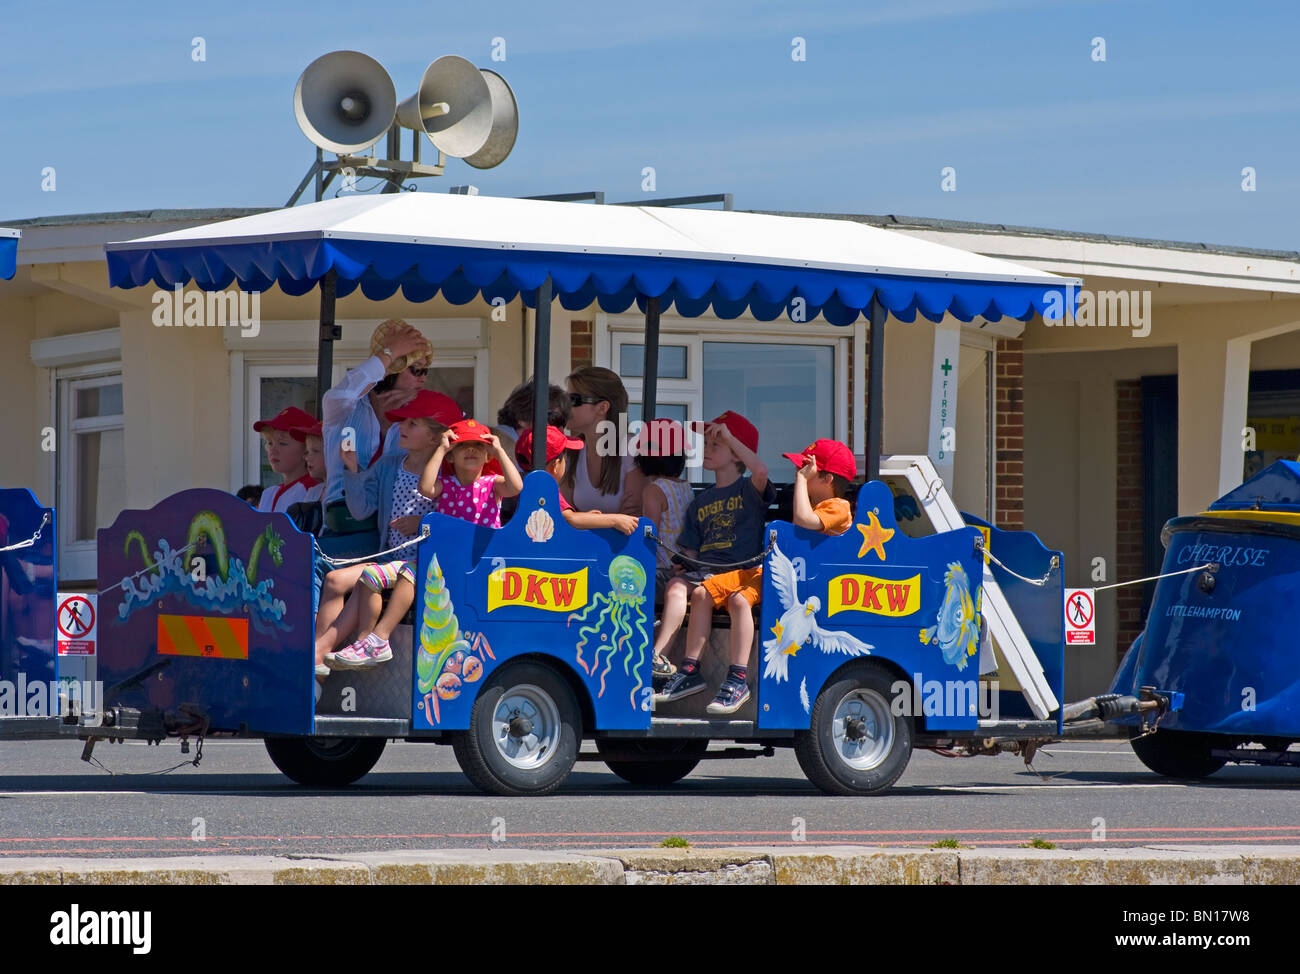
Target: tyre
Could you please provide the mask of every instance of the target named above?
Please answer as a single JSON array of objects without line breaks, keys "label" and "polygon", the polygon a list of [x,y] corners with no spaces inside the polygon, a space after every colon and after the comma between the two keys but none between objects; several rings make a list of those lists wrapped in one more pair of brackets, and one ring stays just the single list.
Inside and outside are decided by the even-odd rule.
[{"label": "tyre", "polygon": [[1197,779],[1207,777],[1226,765],[1226,759],[1213,757],[1210,753],[1211,748],[1223,745],[1212,735],[1185,731],[1159,730],[1154,733],[1131,739],[1133,750],[1141,762],[1152,771],[1163,776],[1186,779]]},{"label": "tyre", "polygon": [[511,796],[542,795],[555,791],[566,778],[576,759],[582,732],[579,706],[565,677],[545,663],[521,662],[502,667],[484,686],[472,707],[469,730],[454,735],[453,750],[464,775],[479,789],[492,794]]},{"label": "tyre", "polygon": [[812,709],[809,730],[795,736],[795,753],[800,765],[810,781],[824,792],[835,795],[864,795],[880,793],[891,787],[902,774],[911,756],[913,735],[911,717],[892,714],[890,704],[895,675],[883,667],[868,663],[847,671],[842,678],[822,689]]},{"label": "tyre", "polygon": [[699,763],[708,746],[707,738],[668,740],[645,739],[621,739],[598,739],[596,743],[597,751],[603,755],[637,753],[653,756],[644,761],[622,759],[605,761],[608,768],[619,777],[632,784],[646,786],[667,786],[688,775]]},{"label": "tyre", "polygon": [[266,738],[264,742],[271,760],[280,771],[295,782],[305,785],[334,787],[349,785],[367,774],[379,760],[386,744],[385,738]]}]

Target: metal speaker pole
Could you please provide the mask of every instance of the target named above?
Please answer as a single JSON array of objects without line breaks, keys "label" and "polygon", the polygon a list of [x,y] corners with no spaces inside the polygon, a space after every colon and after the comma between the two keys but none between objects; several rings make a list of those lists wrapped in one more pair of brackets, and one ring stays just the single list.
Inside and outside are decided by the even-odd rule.
[{"label": "metal speaker pole", "polygon": [[388,130],[393,122],[397,104],[395,88],[386,70],[373,58],[356,51],[335,51],[318,58],[309,65],[297,81],[294,97],[294,110],[299,127],[317,147],[341,154],[354,152],[372,144]]},{"label": "metal speaker pole", "polygon": [[435,147],[448,156],[463,158],[474,155],[484,149],[493,133],[494,109],[492,94],[483,74],[466,59],[451,54],[434,60],[424,72],[419,89],[397,107],[397,121],[400,126],[425,133]]},{"label": "metal speaker pole", "polygon": [[482,148],[474,154],[465,157],[464,161],[470,166],[481,169],[493,168],[503,162],[512,150],[517,136],[519,119],[517,101],[508,83],[497,73],[488,69],[479,69],[488,86],[491,97],[493,119],[489,138]]}]

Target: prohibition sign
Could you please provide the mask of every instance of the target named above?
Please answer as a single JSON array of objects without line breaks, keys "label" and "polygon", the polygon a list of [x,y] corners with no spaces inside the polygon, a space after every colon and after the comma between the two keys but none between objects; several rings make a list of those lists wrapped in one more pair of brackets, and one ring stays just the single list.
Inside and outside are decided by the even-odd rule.
[{"label": "prohibition sign", "polygon": [[1092,600],[1088,593],[1083,591],[1077,591],[1071,595],[1068,604],[1068,610],[1067,614],[1070,625],[1077,628],[1086,628],[1092,620],[1094,611]]},{"label": "prohibition sign", "polygon": [[93,629],[95,621],[95,611],[89,600],[82,596],[73,596],[68,598],[60,605],[57,620],[57,626],[61,634],[68,639],[79,639]]}]

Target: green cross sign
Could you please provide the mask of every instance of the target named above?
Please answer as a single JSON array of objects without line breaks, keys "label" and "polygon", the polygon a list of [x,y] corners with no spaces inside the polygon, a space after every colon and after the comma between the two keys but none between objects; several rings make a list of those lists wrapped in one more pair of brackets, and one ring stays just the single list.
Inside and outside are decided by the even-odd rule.
[{"label": "green cross sign", "polygon": [[953,367],[946,357],[945,360],[941,368],[944,373],[945,377],[946,377]]}]

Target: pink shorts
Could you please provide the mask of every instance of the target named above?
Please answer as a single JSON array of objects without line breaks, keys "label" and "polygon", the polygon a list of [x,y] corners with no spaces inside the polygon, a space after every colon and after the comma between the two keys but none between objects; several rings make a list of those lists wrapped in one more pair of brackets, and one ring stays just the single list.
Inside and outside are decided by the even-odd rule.
[{"label": "pink shorts", "polygon": [[365,566],[360,577],[362,582],[378,593],[394,587],[400,578],[404,578],[413,585],[415,581],[414,566],[411,561],[395,561],[386,563],[375,563]]}]

